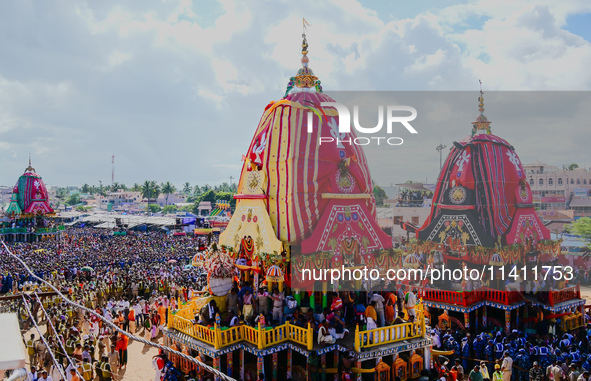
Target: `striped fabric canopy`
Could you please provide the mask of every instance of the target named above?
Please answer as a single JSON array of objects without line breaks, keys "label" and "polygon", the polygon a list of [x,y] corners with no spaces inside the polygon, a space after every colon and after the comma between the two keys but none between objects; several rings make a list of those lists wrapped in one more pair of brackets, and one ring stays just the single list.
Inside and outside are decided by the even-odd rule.
[{"label": "striped fabric canopy", "polygon": [[24,214],[36,215],[40,214],[44,215],[53,213],[54,211],[50,206],[48,200],[48,193],[41,177],[34,172],[30,166],[23,175],[22,174],[13,189],[13,193],[17,195],[18,205]]},{"label": "striped fabric canopy", "polygon": [[[280,240],[298,244],[311,235],[329,202],[322,194],[368,194],[367,198],[358,200],[367,209],[374,220],[376,211],[371,180],[366,158],[361,147],[353,144],[320,141],[320,138],[333,138],[337,137],[341,140],[356,139],[355,132],[339,134],[337,111],[331,107],[320,107],[320,102],[334,102],[331,98],[320,92],[292,92],[280,101],[270,103],[266,108],[261,118],[245,158],[238,187],[238,193],[247,193],[249,171],[261,169],[265,174],[266,182],[261,186],[268,199],[268,211],[277,236]],[[308,113],[313,114],[313,131],[309,134],[307,125]]]},{"label": "striped fabric canopy", "polygon": [[[431,214],[424,224],[418,231],[418,238],[437,237],[437,241],[455,229],[451,229],[445,224],[438,224],[442,216],[449,215],[451,224],[455,220],[465,224],[464,231],[468,242],[479,242],[486,246],[491,246],[500,239],[503,244],[524,244],[530,241],[535,242],[550,239],[550,233],[540,220],[534,209],[532,193],[521,162],[512,146],[503,139],[491,134],[478,134],[453,145],[440,174],[434,196]],[[477,223],[467,226],[467,220],[462,221],[451,215],[460,215],[473,216]]]}]

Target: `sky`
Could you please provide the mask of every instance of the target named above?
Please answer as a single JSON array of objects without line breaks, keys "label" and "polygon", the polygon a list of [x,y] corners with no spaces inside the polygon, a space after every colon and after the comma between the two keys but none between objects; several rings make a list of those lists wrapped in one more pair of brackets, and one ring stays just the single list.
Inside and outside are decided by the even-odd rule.
[{"label": "sky", "polygon": [[[0,185],[12,185],[27,166],[29,153],[34,167],[48,185],[110,184],[111,178],[111,156],[115,154],[115,181],[131,184],[150,180],[197,184],[218,184],[239,176],[242,156],[246,151],[266,104],[282,97],[289,79],[300,67],[302,16],[307,19],[310,64],[326,91],[345,92],[370,91],[474,91],[473,97],[465,105],[454,129],[438,122],[435,109],[429,110],[433,123],[426,123],[412,143],[412,156],[396,149],[367,152],[374,182],[384,185],[412,180],[436,179],[439,157],[434,146],[440,142],[448,146],[470,134],[481,78],[485,92],[534,91],[591,91],[591,4],[588,0],[408,1],[367,0],[297,1],[200,1],[178,0],[150,1],[54,1],[10,0],[0,3]],[[537,160],[558,166],[573,162],[591,168],[587,153],[591,139],[584,114],[590,108],[579,104],[571,123],[545,118],[524,127],[518,119],[520,107],[499,100],[504,109],[486,108],[494,133],[510,141],[525,164]],[[512,97],[516,102],[529,96]]]}]

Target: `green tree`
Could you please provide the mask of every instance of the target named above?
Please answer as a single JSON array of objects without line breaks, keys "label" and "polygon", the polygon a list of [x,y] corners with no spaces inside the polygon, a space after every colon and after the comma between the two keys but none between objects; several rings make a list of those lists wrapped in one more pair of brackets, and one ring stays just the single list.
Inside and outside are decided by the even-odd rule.
[{"label": "green tree", "polygon": [[167,182],[162,184],[161,189],[162,193],[165,194],[165,200],[167,206],[168,204],[168,196],[176,191],[176,187],[171,183],[167,181]]},{"label": "green tree", "polygon": [[158,196],[160,193],[160,186],[154,181],[150,181],[146,180],[143,184],[141,189],[141,193],[142,197],[147,199],[150,200],[155,200]]},{"label": "green tree", "polygon": [[378,185],[374,185],[374,187],[373,192],[377,207],[378,206],[383,206],[384,204],[384,200],[388,199],[387,198],[387,195],[385,191]]},{"label": "green tree", "polygon": [[151,189],[153,189],[153,198],[156,199],[157,199],[161,192],[161,188],[160,187],[157,183],[156,181],[151,181],[150,184]]},{"label": "green tree", "polygon": [[149,204],[147,207],[147,211],[150,213],[157,213],[161,211],[162,209],[159,205],[155,204]]},{"label": "green tree", "polygon": [[579,166],[577,163],[572,163],[569,165],[563,165],[563,170],[567,170],[572,171],[580,167]]},{"label": "green tree", "polygon": [[151,207],[150,200],[152,199],[156,200],[160,192],[160,188],[156,181],[152,181],[146,180],[142,186],[141,190],[141,194],[143,198],[147,199],[147,211],[152,213],[156,213],[160,210],[160,206],[156,205],[158,207],[158,211],[154,212],[149,208]]},{"label": "green tree", "polygon": [[227,201],[230,203],[230,207],[233,208],[235,207],[236,201],[233,197],[234,195],[235,194],[229,191],[224,191],[222,192],[218,192],[217,191],[215,201],[220,200]]},{"label": "green tree", "polygon": [[142,188],[142,186],[138,183],[134,183],[133,187],[132,185],[131,191],[137,192],[141,192]]},{"label": "green tree", "polygon": [[192,188],[189,182],[185,182],[183,185],[183,193],[187,195],[191,194],[192,190]]},{"label": "green tree", "polygon": [[56,197],[59,199],[65,199],[68,195],[68,190],[65,188],[61,187],[56,190]]},{"label": "green tree", "polygon": [[88,184],[84,184],[81,189],[82,193],[87,194],[89,194],[91,190],[91,188]]},{"label": "green tree", "polygon": [[591,248],[591,217],[583,217],[568,225],[565,227],[567,232],[573,234],[580,236],[585,239],[587,247]]},{"label": "green tree", "polygon": [[80,203],[80,194],[76,193],[68,197],[66,204],[71,206],[76,205]]},{"label": "green tree", "polygon": [[119,190],[127,190],[127,188],[124,184],[116,182],[114,182],[111,186],[110,188],[111,192],[116,192]]},{"label": "green tree", "polygon": [[162,213],[165,214],[173,214],[177,212],[178,211],[178,207],[175,205],[167,205],[163,208],[162,209]]},{"label": "green tree", "polygon": [[212,203],[213,205],[217,199],[217,195],[215,191],[211,189],[203,193],[198,197],[197,202],[198,203],[204,201],[208,201]]},{"label": "green tree", "polygon": [[181,206],[178,210],[182,212],[186,212],[193,213],[195,208],[195,204],[193,205],[187,205]]}]

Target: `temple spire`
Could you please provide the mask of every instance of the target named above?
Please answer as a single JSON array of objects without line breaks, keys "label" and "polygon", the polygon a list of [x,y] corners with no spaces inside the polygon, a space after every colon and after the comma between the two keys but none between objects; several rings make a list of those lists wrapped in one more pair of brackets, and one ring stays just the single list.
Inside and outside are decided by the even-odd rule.
[{"label": "temple spire", "polygon": [[302,50],[301,52],[303,57],[301,58],[302,67],[307,68],[308,66],[309,58],[307,57],[308,51],[308,45],[306,36],[307,26],[309,25],[305,19],[304,17],[303,20],[303,25],[302,40],[303,38],[302,45]]},{"label": "temple spire", "polygon": [[26,172],[35,172],[35,169],[32,167],[31,162],[31,155],[29,152],[29,164],[27,168],[26,167]]},{"label": "temple spire", "polygon": [[480,88],[480,95],[478,99],[479,103],[478,107],[479,115],[476,119],[476,121],[472,123],[473,127],[472,132],[472,136],[481,133],[491,134],[490,127],[490,123],[487,118],[484,114],[485,109],[484,108],[484,100],[482,86],[482,82],[483,81],[479,80]]},{"label": "temple spire", "polygon": [[291,77],[285,92],[284,98],[291,94],[299,92],[317,92],[321,93],[322,91],[321,81],[314,74],[312,70],[308,65],[309,61],[308,52],[308,45],[306,33],[309,23],[303,18],[302,46],[301,55],[302,53],[301,64],[302,66],[294,77]]}]

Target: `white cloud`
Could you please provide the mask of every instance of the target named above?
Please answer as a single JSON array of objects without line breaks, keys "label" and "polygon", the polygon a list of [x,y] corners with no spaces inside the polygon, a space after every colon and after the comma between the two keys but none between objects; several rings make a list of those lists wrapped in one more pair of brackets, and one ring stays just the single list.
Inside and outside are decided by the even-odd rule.
[{"label": "white cloud", "polygon": [[[47,151],[44,161],[50,182],[95,182],[99,176],[108,176],[108,159],[113,152],[128,167],[118,166],[122,182],[139,182],[147,178],[193,183],[237,174],[236,169],[268,100],[281,98],[287,81],[300,67],[301,52],[302,8],[307,11],[310,66],[322,81],[324,90],[477,90],[477,79],[482,78],[486,89],[522,90],[591,89],[591,43],[565,30],[567,16],[591,11],[589,1],[520,0],[472,1],[418,14],[406,19],[382,21],[375,11],[367,9],[355,0],[263,2],[219,1],[217,13],[189,0],[131,2],[127,3],[79,2],[76,7],[39,5],[33,13],[22,3],[0,4],[0,26],[15,32],[0,34],[0,150],[3,167],[15,166],[20,172],[22,164],[11,157],[16,152],[21,159],[30,151]],[[192,152],[196,143],[201,157],[219,157],[219,147],[204,142],[216,141],[223,134],[224,154],[219,163],[195,159]],[[13,174],[0,174],[0,183],[12,183]],[[178,168],[176,162],[190,162],[190,167]],[[441,117],[450,118],[449,110],[441,109]],[[73,163],[67,155],[85,158]],[[446,133],[437,130],[437,142]],[[424,156],[434,155],[430,146]],[[377,180],[388,176],[384,171]]]},{"label": "white cloud", "polygon": [[132,54],[128,53],[124,53],[116,50],[112,52],[109,56],[109,62],[110,66],[116,66],[128,61],[132,58]]},{"label": "white cloud", "polygon": [[416,58],[414,63],[407,67],[407,70],[411,72],[418,72],[438,66],[442,64],[445,58],[445,52],[439,48],[435,53],[422,56]]},{"label": "white cloud", "polygon": [[219,110],[223,109],[223,105],[224,97],[225,96],[217,94],[209,90],[202,88],[198,90],[198,95],[205,99],[213,102],[218,110]]}]

